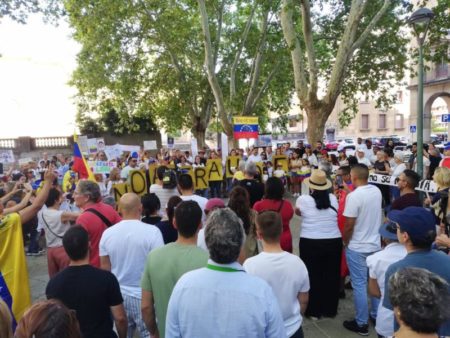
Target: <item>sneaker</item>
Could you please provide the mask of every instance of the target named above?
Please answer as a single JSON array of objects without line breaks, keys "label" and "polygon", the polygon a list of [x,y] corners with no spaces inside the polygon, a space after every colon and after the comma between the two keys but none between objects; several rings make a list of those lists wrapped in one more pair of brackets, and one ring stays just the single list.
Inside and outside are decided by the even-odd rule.
[{"label": "sneaker", "polygon": [[376,325],[376,318],[375,318],[371,316],[369,316],[369,321],[373,324],[374,328]]},{"label": "sneaker", "polygon": [[356,321],[357,320],[349,320],[343,322],[343,326],[347,329],[358,334],[363,336],[367,336],[369,335],[368,326],[367,324],[363,325],[358,325]]}]

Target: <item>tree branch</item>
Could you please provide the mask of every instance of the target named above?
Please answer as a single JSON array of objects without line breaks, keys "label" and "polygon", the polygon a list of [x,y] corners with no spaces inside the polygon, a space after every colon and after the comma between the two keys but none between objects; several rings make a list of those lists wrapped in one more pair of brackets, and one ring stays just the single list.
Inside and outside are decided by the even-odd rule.
[{"label": "tree branch", "polygon": [[233,102],[236,95],[236,75],[237,65],[239,61],[241,54],[247,39],[256,8],[257,4],[256,0],[253,5],[252,9],[247,21],[242,37],[241,42],[236,52],[235,57],[230,70],[230,102]]},{"label": "tree branch", "polygon": [[217,33],[216,46],[214,54],[214,64],[217,64],[218,53],[220,48],[220,43],[222,30],[223,20],[223,13],[225,4],[225,0],[222,0],[221,6],[220,7],[218,23],[218,29]]},{"label": "tree branch", "polygon": [[309,81],[310,85],[309,92],[310,99],[317,100],[318,78],[318,74],[316,61],[314,44],[311,17],[311,13],[310,4],[309,0],[302,0],[301,3],[302,20],[303,26],[303,36],[304,36],[307,55],[309,71]]},{"label": "tree branch", "polygon": [[227,117],[223,96],[222,90],[219,83],[215,73],[215,67],[209,27],[208,19],[208,15],[206,9],[205,0],[198,0],[202,28],[203,32],[205,53],[205,65],[209,81],[215,100],[218,112],[219,115],[223,124],[224,129],[229,136],[232,135],[233,129],[231,124]]},{"label": "tree branch", "polygon": [[248,109],[253,105],[254,97],[257,90],[261,71],[261,67],[263,62],[264,56],[264,49],[265,49],[268,26],[269,8],[265,14],[263,19],[261,36],[257,51],[254,59],[253,66],[254,64],[251,78],[251,82],[248,94],[247,95],[246,100],[243,111],[249,111]]},{"label": "tree branch", "polygon": [[282,62],[278,61],[266,79],[264,83],[255,97],[251,103],[250,109],[246,113],[250,112],[251,111],[255,108],[259,101],[262,96],[267,89],[270,84],[271,81],[280,68],[281,63]]},{"label": "tree branch", "polygon": [[287,44],[290,50],[293,65],[295,86],[300,100],[302,101],[306,101],[308,90],[308,84],[306,80],[305,69],[300,41],[296,35],[296,33],[293,22],[293,13],[294,5],[293,0],[283,0],[283,4],[281,12],[281,22],[284,36]]},{"label": "tree branch", "polygon": [[373,30],[378,23],[381,18],[386,12],[392,3],[392,0],[385,0],[383,5],[381,8],[372,19],[371,21],[359,37],[353,44],[350,52],[352,56],[354,52],[354,51],[359,48],[360,48],[363,43],[367,40],[368,36]]}]

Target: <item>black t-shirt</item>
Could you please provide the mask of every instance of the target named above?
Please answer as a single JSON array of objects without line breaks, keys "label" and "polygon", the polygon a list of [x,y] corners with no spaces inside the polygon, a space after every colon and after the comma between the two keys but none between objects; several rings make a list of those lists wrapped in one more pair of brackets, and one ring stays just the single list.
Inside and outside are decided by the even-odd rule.
[{"label": "black t-shirt", "polygon": [[239,182],[239,185],[247,190],[249,194],[250,200],[250,207],[253,207],[254,204],[262,199],[264,194],[264,184],[257,181],[253,179],[244,179]]},{"label": "black t-shirt", "polygon": [[416,193],[408,193],[396,199],[395,200],[391,205],[391,210],[402,210],[408,207],[414,206],[418,207],[422,206],[420,201]]},{"label": "black t-shirt", "polygon": [[159,216],[144,216],[141,221],[148,224],[154,225],[161,221],[162,218]]},{"label": "black t-shirt", "polygon": [[387,161],[377,161],[379,160],[375,161],[374,166],[375,169],[381,171],[386,171],[385,164],[387,163],[389,168],[389,162]]},{"label": "black t-shirt", "polygon": [[160,230],[162,234],[165,245],[166,244],[173,242],[175,242],[178,238],[178,233],[176,229],[170,224],[168,220],[164,220],[166,221],[162,221],[155,224]]},{"label": "black t-shirt", "polygon": [[80,266],[70,266],[60,272],[51,279],[48,284],[46,290],[46,295],[48,299],[54,298],[60,300],[69,308],[75,310],[80,326],[84,338],[116,338],[117,336],[113,330],[113,322],[110,307],[123,303],[123,300],[118,282],[115,276],[110,272],[99,269],[89,265],[84,265]]}]

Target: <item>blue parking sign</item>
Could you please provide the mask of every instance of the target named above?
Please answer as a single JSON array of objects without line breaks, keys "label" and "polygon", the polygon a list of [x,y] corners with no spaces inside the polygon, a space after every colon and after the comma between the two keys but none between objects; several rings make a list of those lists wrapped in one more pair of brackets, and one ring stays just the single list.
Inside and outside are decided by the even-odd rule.
[{"label": "blue parking sign", "polygon": [[441,119],[442,123],[449,123],[450,121],[450,114],[443,114]]},{"label": "blue parking sign", "polygon": [[416,126],[417,125],[410,125],[410,133],[416,133],[416,128],[417,130]]}]

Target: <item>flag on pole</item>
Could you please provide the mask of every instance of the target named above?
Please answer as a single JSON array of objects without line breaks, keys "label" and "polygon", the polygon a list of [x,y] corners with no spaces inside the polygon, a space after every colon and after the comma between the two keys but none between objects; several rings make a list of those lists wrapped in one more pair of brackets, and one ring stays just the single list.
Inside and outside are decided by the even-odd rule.
[{"label": "flag on pole", "polygon": [[74,137],[74,159],[72,169],[74,172],[78,173],[78,178],[81,179],[87,179],[95,182],[96,181],[94,175],[88,165],[81,152],[76,135]]},{"label": "flag on pole", "polygon": [[259,130],[258,117],[233,117],[234,131],[234,139],[243,139],[258,138]]},{"label": "flag on pole", "polygon": [[11,311],[13,318],[13,330],[18,322],[21,318],[26,310],[31,306],[31,294],[29,284],[28,272],[24,250],[22,228],[21,219],[19,213],[12,213],[3,217],[0,221],[0,298],[7,304]]}]

